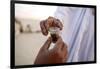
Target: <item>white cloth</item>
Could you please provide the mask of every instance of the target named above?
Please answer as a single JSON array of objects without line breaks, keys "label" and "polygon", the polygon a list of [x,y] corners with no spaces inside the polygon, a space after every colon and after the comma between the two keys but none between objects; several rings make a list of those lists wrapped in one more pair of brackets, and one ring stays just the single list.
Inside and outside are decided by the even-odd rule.
[{"label": "white cloth", "polygon": [[61,35],[63,40],[68,46],[68,58],[67,62],[73,62],[88,61],[94,61],[94,16],[92,12],[92,9],[88,8],[72,7],[58,7],[57,11],[55,13],[55,17],[61,20],[63,24],[63,26],[64,26],[62,31],[62,35]]}]

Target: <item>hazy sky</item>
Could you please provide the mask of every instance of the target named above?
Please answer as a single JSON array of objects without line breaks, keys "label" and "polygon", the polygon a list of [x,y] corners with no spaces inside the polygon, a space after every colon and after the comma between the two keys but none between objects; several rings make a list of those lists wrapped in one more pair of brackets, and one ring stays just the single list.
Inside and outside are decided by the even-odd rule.
[{"label": "hazy sky", "polygon": [[55,6],[51,6],[45,5],[47,6],[43,5],[37,5],[23,4],[15,4],[15,16],[19,18],[35,18],[33,17],[43,19],[48,17],[49,16],[53,16],[55,11],[56,11],[57,7]]}]

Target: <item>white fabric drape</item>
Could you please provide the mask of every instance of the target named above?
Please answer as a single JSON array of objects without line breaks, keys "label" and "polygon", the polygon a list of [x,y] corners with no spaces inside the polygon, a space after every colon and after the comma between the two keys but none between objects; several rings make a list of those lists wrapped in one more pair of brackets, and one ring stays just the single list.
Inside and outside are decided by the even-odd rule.
[{"label": "white fabric drape", "polygon": [[92,12],[92,9],[88,8],[72,7],[58,7],[57,11],[55,13],[55,17],[61,20],[63,24],[63,26],[64,26],[62,31],[62,35],[61,35],[63,40],[68,46],[68,52],[69,54],[67,62],[73,62],[88,61],[93,61],[94,59],[94,16]]}]

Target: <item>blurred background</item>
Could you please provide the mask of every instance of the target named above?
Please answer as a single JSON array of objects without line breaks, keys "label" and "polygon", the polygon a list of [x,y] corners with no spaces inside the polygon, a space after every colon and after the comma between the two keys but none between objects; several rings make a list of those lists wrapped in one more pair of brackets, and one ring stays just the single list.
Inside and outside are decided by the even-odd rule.
[{"label": "blurred background", "polygon": [[40,25],[40,21],[45,19],[49,17],[50,16],[54,16],[54,14],[57,8],[56,6],[38,5],[22,4],[15,4],[15,65],[26,65],[33,64],[37,54],[39,50],[46,40],[48,36],[43,36],[43,34],[41,32]]}]

